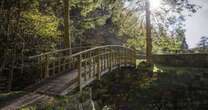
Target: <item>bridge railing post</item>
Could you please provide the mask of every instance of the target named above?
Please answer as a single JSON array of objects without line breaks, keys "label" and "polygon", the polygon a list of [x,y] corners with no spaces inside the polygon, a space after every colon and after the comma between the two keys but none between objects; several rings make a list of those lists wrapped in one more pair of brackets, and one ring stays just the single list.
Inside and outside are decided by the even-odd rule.
[{"label": "bridge railing post", "polygon": [[115,52],[116,47],[114,47],[113,56],[113,62],[114,66],[117,66],[117,61],[116,50]]},{"label": "bridge railing post", "polygon": [[103,48],[102,60],[102,64],[101,64],[103,68],[102,67],[102,71],[106,69],[106,48]]},{"label": "bridge railing post", "polygon": [[112,71],[112,51],[110,46],[109,49],[108,58],[109,56],[108,61],[108,62],[109,66],[108,64],[109,71]]},{"label": "bridge railing post", "polygon": [[40,76],[39,74],[40,80],[43,80],[44,79],[45,69],[45,61],[43,56],[41,56],[38,60],[38,64],[40,65],[38,65],[40,68],[40,74],[39,72]]},{"label": "bridge railing post", "polygon": [[123,54],[123,49],[122,51],[121,47],[119,47],[119,67],[121,67]]},{"label": "bridge railing post", "polygon": [[124,60],[125,66],[127,66],[129,57],[129,56],[127,55],[131,53],[127,53],[127,48],[124,48]]},{"label": "bridge railing post", "polygon": [[110,51],[111,55],[111,62],[110,60],[111,64],[111,70],[113,68],[114,64],[114,53],[113,46]]},{"label": "bridge railing post", "polygon": [[63,58],[63,64],[62,69],[63,67],[63,72],[66,72],[66,60],[67,59]]},{"label": "bridge railing post", "polygon": [[82,55],[81,53],[78,57],[77,64],[78,76],[78,80],[79,90],[81,93],[82,89]]},{"label": "bridge railing post", "polygon": [[119,69],[120,69],[120,65],[121,61],[120,63],[121,55],[120,48],[119,46],[117,54],[115,54],[117,57],[117,64]]},{"label": "bridge railing post", "polygon": [[130,58],[131,56],[130,60],[130,64],[133,65],[134,65],[134,52],[132,50],[131,53],[129,56]]},{"label": "bridge railing post", "polygon": [[53,70],[52,68],[53,72],[52,75],[53,73],[53,77],[56,73],[56,68],[55,59],[52,63],[53,68],[52,66]]},{"label": "bridge railing post", "polygon": [[101,66],[100,62],[100,58],[101,58],[99,49],[96,49],[96,53],[97,55],[96,59],[97,65],[97,77],[99,81],[101,77],[100,64]]},{"label": "bridge railing post", "polygon": [[89,69],[89,76],[88,74],[89,78],[92,78],[93,74],[92,65],[93,65],[93,61],[91,60],[93,60],[92,51],[90,51],[89,54],[89,59],[90,57],[89,64],[90,68]]},{"label": "bridge railing post", "polygon": [[42,80],[49,77],[49,56],[47,55],[43,55],[45,56],[41,56],[38,58],[38,62],[39,66],[38,64],[40,71],[39,70],[40,77],[39,75],[40,79],[41,80]]},{"label": "bridge railing post", "polygon": [[58,63],[58,73],[61,73],[61,56],[59,54]]},{"label": "bridge railing post", "polygon": [[41,77],[43,78],[40,79],[44,79],[49,77],[49,55],[45,55],[43,61],[44,59],[43,63],[44,61],[43,66],[43,70],[42,68],[41,72],[42,70],[41,75],[42,73]]},{"label": "bridge railing post", "polygon": [[136,67],[137,58],[136,53],[136,51],[133,51],[133,65]]},{"label": "bridge railing post", "polygon": [[105,56],[104,54],[105,58],[104,57],[105,61],[105,69],[108,69],[109,68],[109,64],[108,57],[109,59],[108,54],[108,48],[105,48]]}]

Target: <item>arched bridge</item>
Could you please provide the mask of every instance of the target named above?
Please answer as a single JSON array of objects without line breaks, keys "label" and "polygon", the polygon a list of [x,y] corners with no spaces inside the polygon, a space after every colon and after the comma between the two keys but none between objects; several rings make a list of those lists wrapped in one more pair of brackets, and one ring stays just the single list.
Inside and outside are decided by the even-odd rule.
[{"label": "arched bridge", "polygon": [[[41,80],[36,89],[32,92],[18,99],[12,103],[5,108],[13,108],[18,107],[32,103],[43,98],[44,97],[52,95],[65,95],[70,91],[78,87],[80,90],[91,82],[97,79],[100,80],[101,76],[102,76],[112,70],[122,67],[135,67],[136,63],[136,52],[129,48],[121,46],[115,45],[107,45],[105,46],[98,46],[91,48],[82,49],[78,52],[75,52],[71,49],[56,50],[56,51],[44,53],[36,56],[31,56],[29,59],[34,62],[33,66],[37,68],[36,72]],[[76,50],[78,49],[73,49]]]}]

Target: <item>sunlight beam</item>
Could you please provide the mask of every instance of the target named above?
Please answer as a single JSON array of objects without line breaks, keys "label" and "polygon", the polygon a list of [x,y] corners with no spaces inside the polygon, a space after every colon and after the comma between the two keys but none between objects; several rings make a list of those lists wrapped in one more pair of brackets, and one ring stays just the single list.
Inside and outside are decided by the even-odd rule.
[{"label": "sunlight beam", "polygon": [[162,1],[163,0],[150,0],[150,10],[155,10],[161,7]]}]

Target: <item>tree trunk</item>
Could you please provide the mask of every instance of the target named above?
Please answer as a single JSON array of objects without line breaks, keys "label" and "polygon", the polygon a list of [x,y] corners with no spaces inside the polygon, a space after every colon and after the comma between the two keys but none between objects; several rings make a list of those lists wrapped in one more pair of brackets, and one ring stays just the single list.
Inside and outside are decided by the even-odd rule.
[{"label": "tree trunk", "polygon": [[70,27],[70,23],[69,8],[69,0],[63,0],[64,6],[64,42],[65,48],[71,48],[71,42]]},{"label": "tree trunk", "polygon": [[146,6],[145,5],[146,9],[145,7],[146,13],[146,59],[148,63],[152,63],[152,60],[151,62],[152,58],[152,45],[151,32],[151,28],[150,13],[151,13],[150,10],[150,4],[149,0],[146,0],[145,4]]}]

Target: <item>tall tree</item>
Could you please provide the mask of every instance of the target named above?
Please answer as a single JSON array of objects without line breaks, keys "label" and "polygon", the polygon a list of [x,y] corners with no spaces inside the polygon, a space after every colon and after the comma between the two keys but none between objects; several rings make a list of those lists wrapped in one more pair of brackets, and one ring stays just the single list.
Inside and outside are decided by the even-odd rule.
[{"label": "tall tree", "polygon": [[151,28],[150,13],[150,4],[149,0],[147,0],[145,1],[146,9],[145,7],[146,13],[146,58],[148,63],[151,63],[152,45],[151,32]]},{"label": "tall tree", "polygon": [[69,0],[63,0],[64,6],[64,40],[65,48],[71,48],[71,42],[70,27],[70,23],[69,8]]},{"label": "tall tree", "polygon": [[[191,14],[196,12],[196,10],[201,7],[191,4],[190,4],[189,0],[161,0],[161,4],[158,8],[154,9],[150,9],[151,13],[150,11],[151,18],[150,16],[151,23],[151,27],[152,35],[151,33],[152,39],[152,45],[153,43],[152,50],[154,52],[162,52],[163,49],[174,50],[180,49],[185,47],[186,49],[188,45],[181,45],[186,43],[184,38],[182,38],[178,39],[178,35],[182,36],[180,37],[185,37],[184,23],[185,19],[187,13],[191,15]],[[127,35],[131,36],[131,41],[127,42],[129,43],[133,43],[137,48],[137,50],[142,49],[139,47],[144,47],[146,45],[140,44],[144,42],[145,42],[144,37],[145,36],[147,27],[146,26],[146,18],[145,14],[146,10],[145,3],[143,3],[147,0],[127,0],[126,6],[124,11],[129,10],[131,10],[128,12],[131,12],[130,16],[135,14],[138,19],[138,22],[134,22],[132,26],[135,27],[130,30],[136,29],[139,31],[135,32],[139,34],[134,34],[132,39],[132,33],[126,33]],[[180,26],[182,31],[178,32],[181,34],[178,34],[177,30]],[[138,43],[136,43],[132,40],[136,39]],[[126,19],[129,19],[129,16],[125,16]],[[136,35],[140,38],[138,38],[134,37]],[[145,53],[143,48],[142,53]],[[150,0],[150,4],[152,3]]]}]

